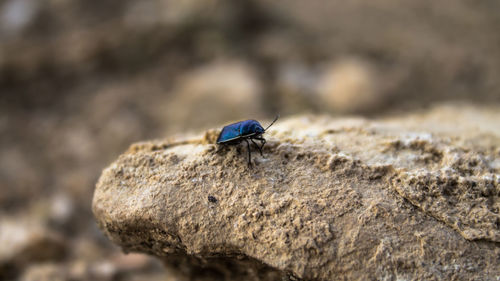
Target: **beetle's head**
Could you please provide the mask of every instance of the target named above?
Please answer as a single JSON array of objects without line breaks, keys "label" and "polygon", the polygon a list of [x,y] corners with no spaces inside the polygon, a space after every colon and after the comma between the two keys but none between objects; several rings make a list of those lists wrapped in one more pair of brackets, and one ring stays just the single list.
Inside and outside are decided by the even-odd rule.
[{"label": "beetle's head", "polygon": [[264,128],[259,124],[253,124],[252,127],[252,132],[255,132],[257,134],[261,134],[265,132]]}]

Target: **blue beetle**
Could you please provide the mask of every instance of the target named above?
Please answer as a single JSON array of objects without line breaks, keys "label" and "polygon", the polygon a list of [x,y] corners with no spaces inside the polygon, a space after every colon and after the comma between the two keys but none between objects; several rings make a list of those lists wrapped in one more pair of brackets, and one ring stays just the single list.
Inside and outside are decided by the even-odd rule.
[{"label": "blue beetle", "polygon": [[[248,165],[251,165],[251,155],[250,146],[248,140],[250,140],[259,150],[262,157],[262,149],[266,141],[261,135],[266,132],[277,120],[279,118],[279,114],[265,130],[258,121],[254,120],[247,120],[238,122],[225,126],[220,133],[216,142],[217,144],[226,145],[236,145],[244,141],[247,143],[248,155]],[[254,140],[258,140],[261,142],[261,146],[257,145]]]}]

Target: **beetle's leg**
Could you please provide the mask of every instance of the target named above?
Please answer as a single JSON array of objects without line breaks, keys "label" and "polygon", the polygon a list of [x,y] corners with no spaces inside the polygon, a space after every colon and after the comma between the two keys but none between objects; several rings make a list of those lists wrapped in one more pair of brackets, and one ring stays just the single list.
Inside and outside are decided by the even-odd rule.
[{"label": "beetle's leg", "polygon": [[261,151],[264,146],[266,142],[266,141],[262,136],[254,139],[261,141],[261,145],[260,149]]},{"label": "beetle's leg", "polygon": [[251,154],[250,147],[249,143],[247,139],[243,139],[245,140],[247,144],[248,154],[248,165],[251,166]]},{"label": "beetle's leg", "polygon": [[261,147],[257,145],[253,139],[250,139],[255,146],[259,149],[261,156],[263,156],[263,155]]},{"label": "beetle's leg", "polygon": [[216,144],[216,150],[215,152],[216,154],[220,152],[226,145],[222,144]]}]

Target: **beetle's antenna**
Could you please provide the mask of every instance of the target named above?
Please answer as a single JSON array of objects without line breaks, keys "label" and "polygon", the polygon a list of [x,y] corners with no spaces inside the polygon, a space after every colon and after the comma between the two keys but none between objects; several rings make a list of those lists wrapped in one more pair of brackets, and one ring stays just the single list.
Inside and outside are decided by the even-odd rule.
[{"label": "beetle's antenna", "polygon": [[278,119],[280,117],[279,113],[272,122],[264,131],[268,131],[266,130],[271,127]]}]

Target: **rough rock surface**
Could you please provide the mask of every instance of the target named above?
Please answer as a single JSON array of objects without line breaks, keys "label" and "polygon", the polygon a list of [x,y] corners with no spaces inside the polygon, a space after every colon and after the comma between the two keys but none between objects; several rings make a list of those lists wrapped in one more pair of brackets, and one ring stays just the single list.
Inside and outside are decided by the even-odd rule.
[{"label": "rough rock surface", "polygon": [[[219,130],[209,130],[201,137],[139,143],[135,144],[114,163],[103,172],[94,194],[93,211],[101,228],[111,240],[127,251],[146,252],[162,258],[167,265],[194,279],[253,279],[272,280],[280,278],[371,280],[425,280],[442,279],[473,280],[498,280],[500,272],[500,112],[491,109],[454,106],[436,108],[427,112],[375,121],[363,119],[335,119],[324,116],[303,116],[281,120],[266,133],[267,142],[263,156],[253,153],[253,169],[247,166],[246,145],[219,149],[213,144]],[[210,194],[216,201],[207,199]]]}]

